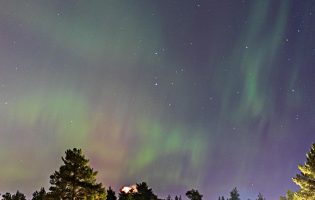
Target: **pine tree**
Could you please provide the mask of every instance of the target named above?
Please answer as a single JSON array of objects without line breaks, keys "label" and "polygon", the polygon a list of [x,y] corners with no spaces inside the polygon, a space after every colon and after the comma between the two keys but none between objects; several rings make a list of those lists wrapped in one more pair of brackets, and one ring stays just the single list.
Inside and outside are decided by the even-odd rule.
[{"label": "pine tree", "polygon": [[46,196],[46,192],[44,188],[41,188],[39,192],[37,191],[36,190],[33,194],[32,200],[45,200]]},{"label": "pine tree", "polygon": [[64,163],[59,169],[59,171],[55,171],[53,175],[50,176],[50,182],[52,186],[49,188],[50,192],[48,194],[49,199],[60,199],[73,200],[90,199],[101,200],[106,199],[105,190],[100,183],[96,183],[96,178],[97,172],[92,169],[89,165],[89,160],[85,158],[81,150],[75,148],[72,150],[68,150],[64,153],[66,154],[65,158],[61,157]]},{"label": "pine tree", "polygon": [[186,192],[186,196],[191,200],[202,200],[203,195],[200,194],[198,190],[197,190],[191,189],[193,190],[190,190]]},{"label": "pine tree", "polygon": [[134,195],[134,199],[139,200],[156,200],[158,199],[156,195],[153,193],[152,189],[148,187],[148,185],[144,182],[137,184],[137,191]]},{"label": "pine tree", "polygon": [[230,200],[240,200],[240,196],[236,187],[230,192],[230,197],[232,197],[228,199]]},{"label": "pine tree", "polygon": [[24,194],[18,191],[16,193],[12,195],[9,193],[8,192],[1,196],[4,198],[1,200],[26,200],[26,198]]},{"label": "pine tree", "polygon": [[12,195],[10,193],[6,192],[6,193],[2,195],[2,200],[12,200]]},{"label": "pine tree", "polygon": [[115,190],[114,192],[110,186],[109,189],[107,191],[107,196],[106,200],[117,200],[117,198],[115,194]]},{"label": "pine tree", "polygon": [[256,200],[265,200],[265,199],[261,193],[258,194],[258,199]]},{"label": "pine tree", "polygon": [[22,193],[18,191],[17,190],[16,194],[12,195],[12,200],[26,200],[26,196]]},{"label": "pine tree", "polygon": [[129,192],[127,193],[123,192],[125,191],[120,191],[119,196],[119,200],[134,200],[134,194]]},{"label": "pine tree", "polygon": [[299,165],[298,167],[301,172],[301,173],[296,175],[293,179],[294,182],[300,187],[299,191],[295,193],[295,196],[300,200],[315,200],[315,143],[314,143],[311,148],[309,153],[306,155],[307,159],[306,163],[303,165]]}]

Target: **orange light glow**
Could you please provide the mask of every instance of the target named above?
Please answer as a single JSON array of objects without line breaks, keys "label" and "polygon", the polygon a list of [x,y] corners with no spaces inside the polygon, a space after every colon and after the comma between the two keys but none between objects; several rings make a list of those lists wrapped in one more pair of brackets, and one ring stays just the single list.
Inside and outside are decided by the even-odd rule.
[{"label": "orange light glow", "polygon": [[130,186],[125,186],[120,189],[121,192],[128,193],[133,193],[137,192],[137,188],[136,185],[132,185]]}]

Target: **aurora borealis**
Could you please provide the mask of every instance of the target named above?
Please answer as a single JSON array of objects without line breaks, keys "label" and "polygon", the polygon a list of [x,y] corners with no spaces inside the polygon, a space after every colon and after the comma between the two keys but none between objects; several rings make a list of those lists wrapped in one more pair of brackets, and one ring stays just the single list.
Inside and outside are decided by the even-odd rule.
[{"label": "aurora borealis", "polygon": [[190,0],[159,1],[155,0],[119,0],[85,1],[79,0],[29,1],[3,0],[0,5],[0,193],[19,190],[28,195],[41,187],[49,185],[49,177],[60,165],[62,156],[67,148],[82,148],[94,169],[98,171],[98,178],[105,187],[111,186],[116,189],[145,180],[159,196],[183,194],[189,189],[196,188],[208,199],[217,199],[219,195],[226,195],[235,185],[239,188],[242,199],[253,198],[260,192],[268,199],[276,199],[290,189],[297,189],[291,179],[298,171],[297,164],[305,162],[305,155],[315,138],[315,2],[310,0],[263,0],[222,0],[218,1]]}]

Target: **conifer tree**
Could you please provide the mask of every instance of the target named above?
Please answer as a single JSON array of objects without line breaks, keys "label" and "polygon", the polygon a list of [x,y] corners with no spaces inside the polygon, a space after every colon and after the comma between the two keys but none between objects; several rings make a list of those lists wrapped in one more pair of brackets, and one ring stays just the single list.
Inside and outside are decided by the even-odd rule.
[{"label": "conifer tree", "polygon": [[186,192],[186,196],[191,200],[202,200],[203,195],[200,194],[198,190],[197,190],[191,189],[193,190],[190,190]]},{"label": "conifer tree", "polygon": [[124,191],[120,191],[119,196],[119,198],[117,199],[122,200],[134,200],[134,194],[130,192],[126,193]]},{"label": "conifer tree", "polygon": [[2,200],[12,200],[12,195],[8,192],[6,192],[6,193],[2,195]]},{"label": "conifer tree", "polygon": [[39,192],[37,191],[36,190],[33,194],[32,200],[45,200],[46,196],[46,192],[44,188],[41,188]]},{"label": "conifer tree", "polygon": [[148,187],[147,183],[143,182],[138,184],[137,183],[136,189],[137,187],[137,191],[138,192],[134,193],[134,199],[139,200],[156,200],[158,199],[156,195],[153,193],[152,189]]},{"label": "conifer tree", "polygon": [[240,196],[236,187],[234,188],[233,189],[230,193],[230,197],[232,197],[228,199],[231,200],[240,200]]},{"label": "conifer tree", "polygon": [[110,186],[109,189],[107,191],[107,196],[106,200],[116,200],[117,198],[115,194],[115,190],[114,192]]},{"label": "conifer tree", "polygon": [[16,193],[12,195],[9,193],[8,192],[1,196],[3,197],[2,200],[26,200],[26,199],[25,195],[17,190],[17,191]]},{"label": "conifer tree", "polygon": [[302,173],[295,175],[297,176],[293,178],[293,181],[300,187],[300,191],[296,192],[294,196],[295,196],[300,200],[315,200],[315,142],[306,156],[307,158],[306,163],[303,165],[299,165],[298,167],[301,172]]},{"label": "conifer tree", "polygon": [[265,200],[265,199],[261,193],[258,194],[258,199],[256,200]]},{"label": "conifer tree", "polygon": [[26,196],[22,193],[18,191],[17,190],[16,194],[12,195],[12,200],[26,200]]},{"label": "conifer tree", "polygon": [[72,150],[68,150],[64,153],[66,154],[65,158],[61,157],[64,163],[59,169],[59,171],[55,171],[53,175],[50,176],[50,182],[52,186],[49,189],[48,198],[51,199],[82,200],[81,199],[101,200],[106,199],[105,190],[100,183],[96,183],[96,178],[97,172],[92,169],[89,165],[89,160],[85,158],[81,150],[75,148]]}]

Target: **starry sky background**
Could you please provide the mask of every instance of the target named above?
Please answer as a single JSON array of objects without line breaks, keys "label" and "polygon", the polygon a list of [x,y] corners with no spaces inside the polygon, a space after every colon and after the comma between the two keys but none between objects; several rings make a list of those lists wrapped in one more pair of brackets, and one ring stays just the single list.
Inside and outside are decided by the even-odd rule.
[{"label": "starry sky background", "polygon": [[120,187],[145,180],[161,198],[169,194],[183,194],[190,188],[196,188],[208,199],[217,199],[219,195],[226,195],[235,186],[239,187],[242,199],[255,198],[260,191],[269,199],[276,199],[288,189],[297,189],[290,179],[298,172],[297,165],[305,161],[305,154],[315,140],[315,2],[311,0],[264,0],[222,0],[218,1],[186,0],[159,1],[155,0],[119,0],[89,1],[78,0],[30,1],[3,0],[0,4],[0,181],[1,193],[18,189],[28,195],[43,186],[49,187],[49,177],[61,164],[61,158],[66,148],[81,147],[95,169],[99,171],[98,178],[107,188],[111,184],[116,190]]}]

